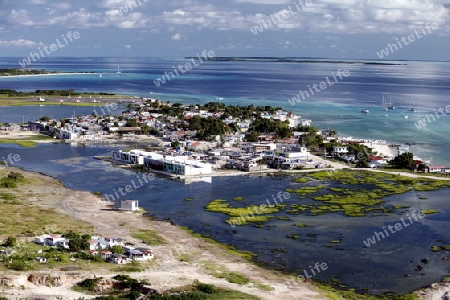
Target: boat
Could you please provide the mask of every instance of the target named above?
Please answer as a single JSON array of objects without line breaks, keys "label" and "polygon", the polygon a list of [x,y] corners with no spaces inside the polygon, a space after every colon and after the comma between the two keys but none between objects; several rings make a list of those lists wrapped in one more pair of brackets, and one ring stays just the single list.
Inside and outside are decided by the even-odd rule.
[{"label": "boat", "polygon": [[394,110],[397,108],[392,104],[391,95],[390,98],[389,104],[387,108],[389,110]]},{"label": "boat", "polygon": [[119,74],[121,74],[120,70],[120,66],[118,64],[118,67],[116,68],[118,68],[116,73]]},{"label": "boat", "polygon": [[386,100],[383,92],[383,96],[382,100],[381,105],[382,110],[386,111],[388,110]]},{"label": "boat", "polygon": [[407,110],[407,111],[414,112],[417,110],[411,106],[409,102],[408,104],[408,108],[409,107]]},{"label": "boat", "polygon": [[364,109],[360,112],[367,114],[369,113],[369,110],[368,109]]},{"label": "boat", "polygon": [[410,117],[407,115],[405,115],[404,118],[407,119]]},{"label": "boat", "polygon": [[99,74],[99,77],[102,78],[102,74]]}]

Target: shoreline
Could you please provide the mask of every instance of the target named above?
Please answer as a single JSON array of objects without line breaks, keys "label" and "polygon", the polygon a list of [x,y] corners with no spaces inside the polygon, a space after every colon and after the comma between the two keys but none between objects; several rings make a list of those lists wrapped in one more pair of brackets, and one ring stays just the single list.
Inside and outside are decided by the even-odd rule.
[{"label": "shoreline", "polygon": [[39,74],[35,74],[19,75],[4,75],[0,76],[0,78],[11,78],[30,77],[39,77],[54,76],[58,76],[77,75],[90,75],[109,74],[115,74],[113,73],[101,73],[95,72],[97,73],[91,72],[87,73],[79,72],[69,73],[71,72],[62,72],[60,73]]}]

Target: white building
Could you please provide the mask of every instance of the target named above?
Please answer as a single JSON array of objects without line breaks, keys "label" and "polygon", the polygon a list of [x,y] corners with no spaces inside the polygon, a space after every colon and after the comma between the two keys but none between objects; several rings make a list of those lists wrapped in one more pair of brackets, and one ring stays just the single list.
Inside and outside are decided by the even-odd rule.
[{"label": "white building", "polygon": [[149,168],[170,173],[181,175],[206,175],[212,173],[212,165],[207,163],[202,163],[196,160],[192,160],[185,156],[174,156],[164,155],[153,152],[147,152],[140,150],[131,150],[130,152],[114,151],[112,153],[113,160],[120,161],[126,163],[143,165]]},{"label": "white building", "polygon": [[69,240],[65,238],[58,234],[45,234],[35,238],[35,243],[46,246],[60,247],[59,246],[66,248],[69,248]]},{"label": "white building", "polygon": [[348,149],[347,146],[334,146],[333,148],[333,152],[337,154],[346,154],[348,153]]},{"label": "white building", "polygon": [[129,211],[137,211],[139,209],[138,202],[137,200],[123,200],[122,202],[121,200],[121,205],[120,209],[122,210]]}]

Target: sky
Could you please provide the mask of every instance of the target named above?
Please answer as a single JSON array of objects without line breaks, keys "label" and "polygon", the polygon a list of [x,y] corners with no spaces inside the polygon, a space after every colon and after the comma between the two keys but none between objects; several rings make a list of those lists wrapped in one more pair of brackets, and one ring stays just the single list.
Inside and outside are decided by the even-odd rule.
[{"label": "sky", "polygon": [[68,1],[42,0],[0,0],[0,56],[27,57],[31,53],[45,50],[47,56],[162,57],[179,57],[194,56],[204,51],[214,51],[215,56],[249,56],[342,58],[340,59],[425,60],[450,61],[450,0],[228,0],[224,1],[192,0],[85,0]]}]

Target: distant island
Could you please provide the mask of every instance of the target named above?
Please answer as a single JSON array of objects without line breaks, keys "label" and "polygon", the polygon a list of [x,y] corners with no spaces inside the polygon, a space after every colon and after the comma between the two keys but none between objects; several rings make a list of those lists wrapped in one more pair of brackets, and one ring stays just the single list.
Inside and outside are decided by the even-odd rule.
[{"label": "distant island", "polygon": [[[13,76],[20,76],[41,75],[49,75],[68,74],[77,74],[74,72],[69,72],[51,71],[47,70],[21,69],[0,69],[0,77]],[[96,72],[76,72],[79,73],[93,74]]]},{"label": "distant island", "polygon": [[26,92],[18,91],[10,89],[0,89],[0,98],[15,97],[39,96],[68,96],[91,95],[100,95],[113,96],[116,94],[112,93],[101,92],[99,93],[86,93],[78,92],[72,89],[70,90],[36,90],[33,92]]},{"label": "distant island", "polygon": [[[325,59],[305,58],[301,58],[289,57],[285,58],[275,57],[214,57],[207,60],[212,61],[237,61],[260,62],[276,62],[299,63],[330,63],[353,64],[378,65],[406,65],[408,64],[391,63],[387,62],[369,61],[359,60],[361,61],[339,60]],[[185,59],[200,59],[197,57],[185,57]]]}]

